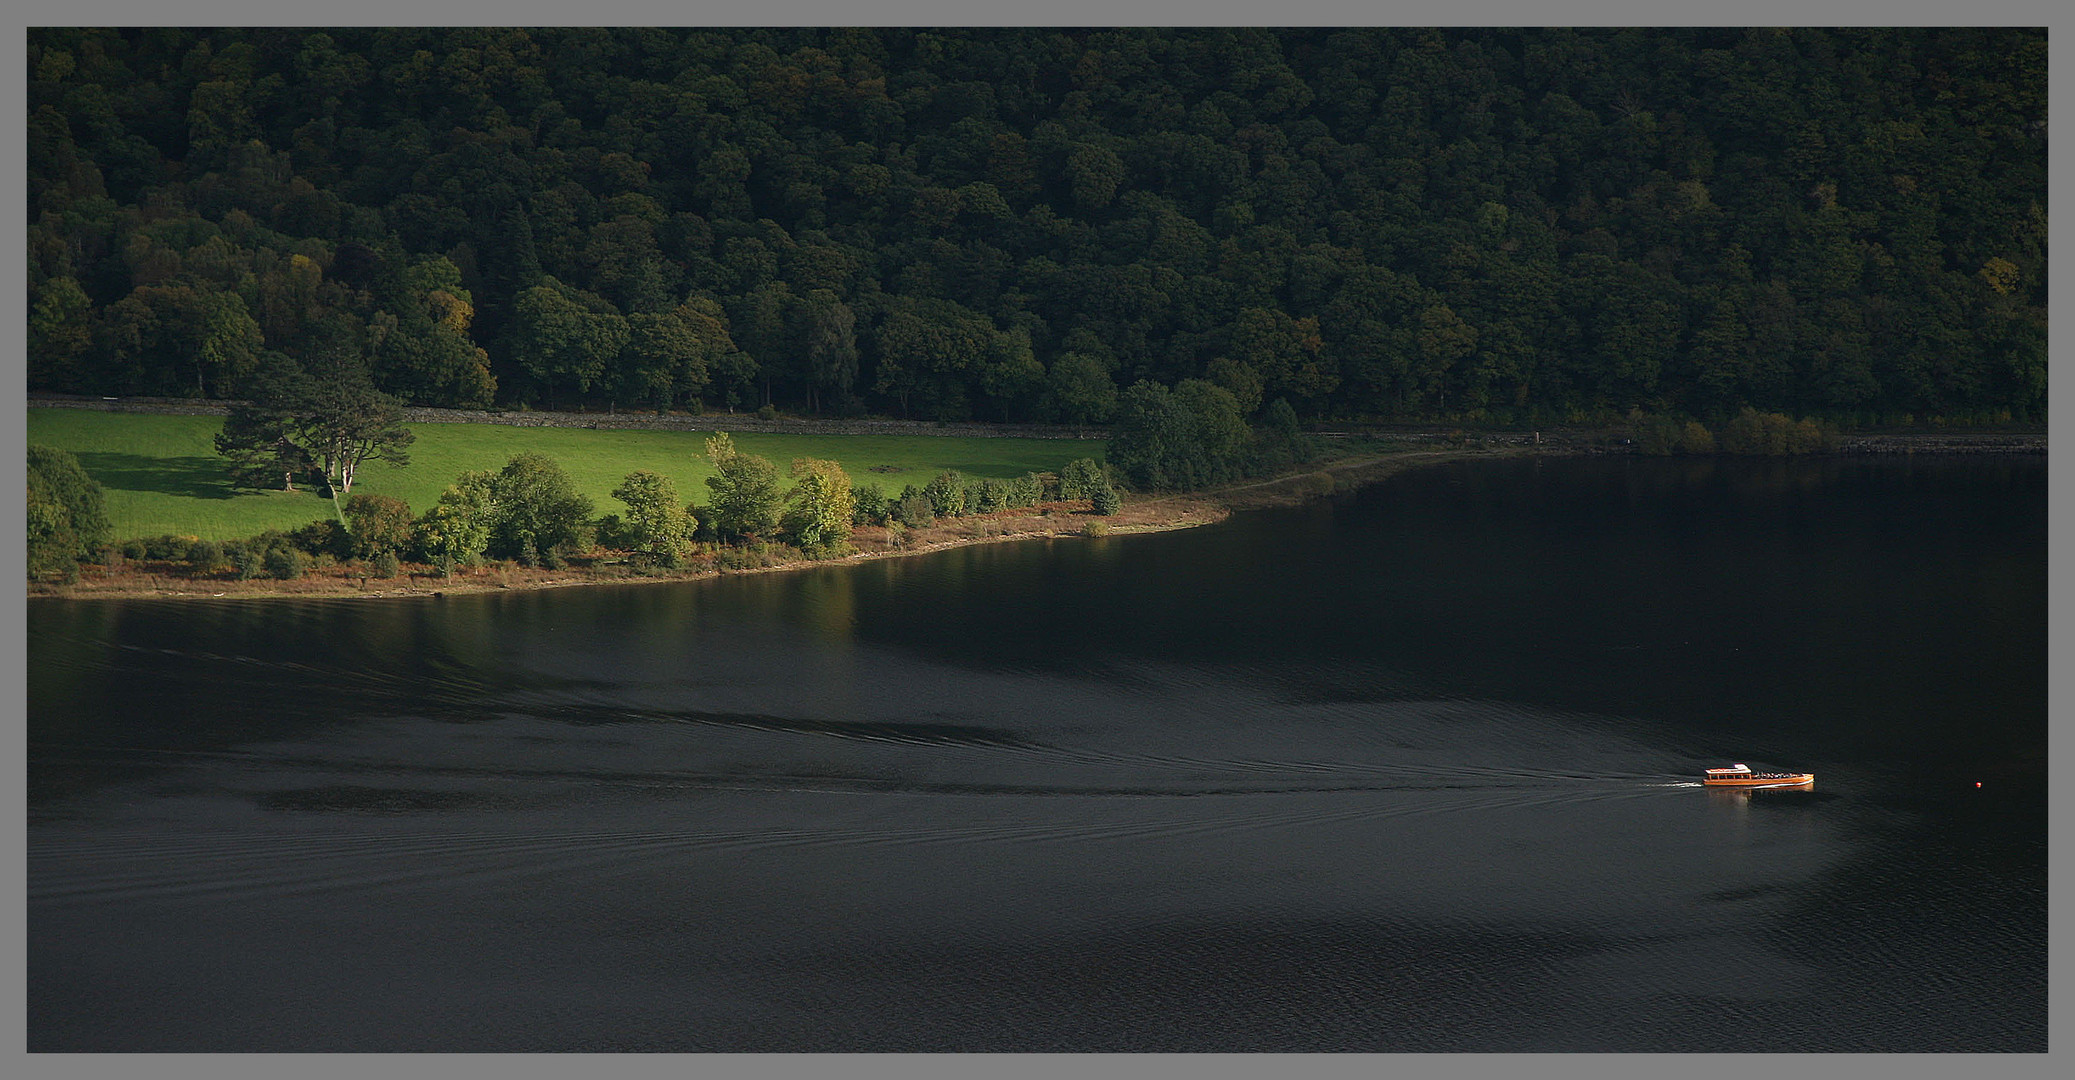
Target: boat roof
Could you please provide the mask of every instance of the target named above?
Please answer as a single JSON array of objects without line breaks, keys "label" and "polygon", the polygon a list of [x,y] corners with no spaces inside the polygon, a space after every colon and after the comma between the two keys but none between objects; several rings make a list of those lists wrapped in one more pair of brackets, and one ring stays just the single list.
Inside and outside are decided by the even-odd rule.
[{"label": "boat roof", "polygon": [[1747,773],[1751,771],[1747,765],[1739,763],[1727,768],[1717,768],[1705,770],[1710,774],[1725,773]]}]

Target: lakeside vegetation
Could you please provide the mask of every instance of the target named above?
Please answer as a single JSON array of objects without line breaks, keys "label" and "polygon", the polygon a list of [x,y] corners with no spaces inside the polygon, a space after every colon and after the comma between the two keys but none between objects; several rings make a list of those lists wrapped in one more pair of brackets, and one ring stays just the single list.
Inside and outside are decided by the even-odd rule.
[{"label": "lakeside vegetation", "polygon": [[[667,567],[841,556],[856,526],[891,544],[938,523],[1061,504],[1106,519],[1138,494],[1200,492],[1306,466],[1323,423],[1618,428],[1641,454],[1824,452],[1851,426],[2033,423],[2046,415],[2045,34],[2033,28],[1128,30],[35,28],[29,35],[29,388],[228,401],[229,419],[31,410],[33,543],[32,575],[194,539],[247,575],[318,562],[557,566],[579,557]],[[1101,453],[1074,441],[594,430],[403,422],[403,405],[638,411],[1109,424]]]},{"label": "lakeside vegetation", "polygon": [[[1840,436],[1825,423],[1747,410],[1716,433],[1698,423],[1638,412],[1619,429],[1543,433],[1316,437],[1266,426],[1225,432],[1214,423],[1228,412],[1220,395],[1146,395],[1142,412],[1119,426],[1106,463],[1081,455],[1052,471],[1029,467],[1094,448],[1087,441],[928,436],[783,435],[704,433],[425,423],[431,455],[389,470],[426,496],[414,502],[363,484],[349,496],[329,499],[313,464],[301,490],[241,491],[232,462],[192,454],[212,444],[217,417],[32,409],[32,433],[98,451],[30,444],[29,576],[33,591],[91,576],[91,595],[183,595],[176,583],[224,587],[317,578],[291,595],[327,595],[405,577],[473,588],[551,585],[776,567],[1003,538],[1107,534],[1207,524],[1236,508],[1300,501],[1374,479],[1413,463],[1503,452],[1782,455],[1829,452]],[[849,454],[869,447],[905,463],[870,465],[856,482],[842,461],[811,453]],[[184,514],[215,522],[206,532],[166,526]],[[115,516],[108,507],[154,507],[164,518]],[[1878,450],[1907,449],[1912,436],[1881,435]],[[543,447],[583,463],[584,484]],[[744,447],[792,454],[787,468]],[[1922,432],[1923,449],[1949,449],[1935,432]],[[2011,445],[2042,449],[2043,435],[2029,435]],[[460,467],[445,482],[425,467]],[[1141,488],[1147,468],[1168,482]],[[121,486],[104,493],[101,476]]]},{"label": "lakeside vegetation", "polygon": [[[368,489],[348,495],[344,481],[282,437],[287,472],[253,468],[223,437],[241,427],[241,417],[151,417],[39,410],[53,414],[31,437],[58,435],[91,445],[90,433],[127,430],[127,454],[85,451],[88,460],[104,466],[113,458],[146,464],[115,475],[171,504],[243,502],[243,514],[295,515],[303,520],[247,533],[228,523],[240,516],[218,506],[213,532],[181,533],[155,522],[134,533],[110,526],[102,487],[71,449],[30,443],[29,579],[77,582],[82,561],[110,567],[146,559],[181,577],[293,580],[312,567],[346,565],[374,578],[393,578],[410,562],[447,576],[495,562],[562,571],[575,559],[619,561],[632,569],[749,568],[850,555],[853,528],[875,527],[889,546],[902,547],[907,533],[954,519],[1016,511],[1116,514],[1121,502],[1103,465],[1087,456],[1067,460],[1054,471],[1031,468],[1004,476],[970,475],[936,461],[893,491],[880,478],[917,474],[914,464],[869,466],[876,478],[857,487],[840,461],[792,456],[785,490],[779,466],[717,432],[696,445],[693,433],[571,431],[557,428],[501,428],[530,438],[458,441],[474,455],[414,511],[410,500]],[[513,446],[526,443],[566,450],[582,442],[591,470],[619,474],[609,493],[621,512],[604,513],[554,456]],[[1006,472],[1000,439],[889,438],[869,440],[987,462],[983,467]],[[651,466],[688,466],[706,490],[705,502],[685,501],[674,479]],[[754,439],[773,446],[860,447],[844,435]],[[229,462],[166,456],[166,448],[190,449],[209,427],[220,429],[208,440]],[[423,481],[425,462],[392,453],[379,463]],[[627,441],[595,439],[610,434],[647,435],[651,455],[630,457]],[[435,432],[482,433],[482,425],[424,425]],[[278,478],[284,489],[243,492],[258,478]],[[441,445],[434,460],[460,461],[455,444]],[[1088,445],[1076,440],[1021,440],[1056,443],[1085,453]],[[311,519],[296,512],[321,505],[327,514]],[[298,476],[316,483],[296,490]],[[318,503],[317,484],[330,496]]]},{"label": "lakeside vegetation", "polygon": [[2046,412],[2046,33],[2039,28],[551,29],[498,28],[31,28],[27,41],[28,364],[32,389],[235,398],[272,353],[313,371],[357,366],[377,389],[417,405],[714,409],[991,420],[1112,421],[1135,386],[1217,385],[1256,426],[1279,397],[1301,418],[1608,423],[1639,409],[1721,429],[1746,409],[1843,422],[2039,420]]},{"label": "lakeside vegetation", "polygon": [[[76,454],[105,491],[109,521],[118,539],[171,533],[219,540],[247,536],[269,529],[291,529],[334,512],[321,489],[304,485],[294,492],[233,488],[228,464],[211,443],[224,419],[210,416],[171,416],[74,409],[29,409],[26,441]],[[613,505],[611,492],[634,469],[648,469],[669,477],[684,494],[700,493],[713,470],[703,442],[710,432],[640,431],[474,424],[414,424],[410,466],[400,468],[378,461],[367,466],[353,491],[397,497],[422,513],[461,472],[499,469],[514,455],[531,451],[548,456],[567,472],[577,492],[601,506]],[[743,451],[780,463],[805,458],[841,461],[858,485],[877,484],[892,494],[911,484],[920,488],[948,469],[969,477],[1008,480],[1033,471],[1053,471],[1077,457],[1103,457],[1103,443],[1082,440],[937,436],[773,434],[737,432],[733,439]]]}]

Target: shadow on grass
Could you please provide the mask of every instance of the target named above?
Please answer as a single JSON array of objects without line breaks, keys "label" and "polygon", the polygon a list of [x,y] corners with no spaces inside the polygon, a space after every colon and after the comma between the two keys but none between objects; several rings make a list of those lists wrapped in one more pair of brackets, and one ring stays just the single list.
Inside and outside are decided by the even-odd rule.
[{"label": "shadow on grass", "polygon": [[[1025,467],[999,464],[956,464],[945,467],[956,471],[969,480],[988,479],[1008,480],[1019,478],[1033,471],[1051,471],[1056,472],[1065,465],[1065,460],[1047,470],[1036,470]],[[941,468],[933,472],[942,472]]]},{"label": "shadow on grass", "polygon": [[129,491],[149,492],[190,498],[228,500],[240,493],[230,483],[226,461],[218,457],[159,457],[113,452],[77,452],[76,456],[91,477],[105,488]]}]

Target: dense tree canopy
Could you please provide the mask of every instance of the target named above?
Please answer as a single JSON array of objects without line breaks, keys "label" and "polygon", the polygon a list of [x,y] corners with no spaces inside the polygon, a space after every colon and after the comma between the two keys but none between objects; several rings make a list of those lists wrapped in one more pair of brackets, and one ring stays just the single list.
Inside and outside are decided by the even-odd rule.
[{"label": "dense tree canopy", "polygon": [[58,392],[245,397],[268,350],[315,371],[345,353],[361,359],[375,388],[414,404],[757,408],[1003,420],[1111,420],[1121,387],[1200,380],[1227,390],[1249,420],[1278,398],[1304,417],[1554,418],[1635,408],[1727,419],[1745,407],[1841,417],[2044,415],[2046,378],[2046,32],[2033,29],[722,29],[31,29],[27,42],[29,384]]},{"label": "dense tree canopy", "polygon": [[1253,435],[1240,416],[1236,398],[1224,388],[1200,379],[1185,379],[1172,390],[1148,380],[1134,384],[1122,396],[1117,423],[1107,452],[1110,463],[1141,488],[1164,490],[1193,490],[1232,480],[1246,472],[1253,452]]}]

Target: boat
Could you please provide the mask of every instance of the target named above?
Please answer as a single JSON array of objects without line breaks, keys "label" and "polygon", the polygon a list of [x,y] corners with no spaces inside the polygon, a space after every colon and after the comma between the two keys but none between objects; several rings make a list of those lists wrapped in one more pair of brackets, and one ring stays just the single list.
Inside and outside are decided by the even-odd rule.
[{"label": "boat", "polygon": [[1753,772],[1747,765],[1739,763],[1726,768],[1714,768],[1704,771],[1703,786],[1742,788],[1809,786],[1813,784],[1814,775],[1810,773]]}]

